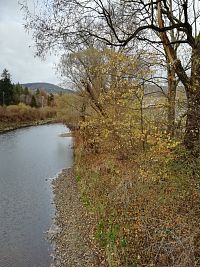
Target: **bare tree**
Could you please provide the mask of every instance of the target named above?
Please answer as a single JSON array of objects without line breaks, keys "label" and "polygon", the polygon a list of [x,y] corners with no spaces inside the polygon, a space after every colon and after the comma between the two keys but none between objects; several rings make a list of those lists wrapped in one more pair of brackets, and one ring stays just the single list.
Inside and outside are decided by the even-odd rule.
[{"label": "bare tree", "polygon": [[[195,0],[127,0],[123,1],[115,0],[71,0],[67,1],[63,0],[52,0],[47,2],[45,11],[36,15],[32,15],[27,6],[23,5],[25,12],[27,21],[26,28],[34,31],[34,35],[38,49],[39,54],[55,46],[76,49],[78,43],[80,45],[92,37],[96,40],[105,42],[109,45],[121,46],[124,47],[128,46],[133,47],[136,39],[141,41],[150,42],[154,44],[163,44],[166,56],[170,69],[169,75],[173,78],[175,73],[183,85],[186,91],[188,106],[184,143],[187,148],[193,150],[195,142],[199,141],[200,135],[200,39],[199,35],[198,24],[200,17],[200,2]],[[183,61],[180,58],[176,50],[177,45],[180,47],[184,45],[192,52],[190,54],[191,68],[190,74],[185,70]],[[154,37],[156,32],[159,39]],[[172,98],[174,98],[174,92],[172,92]]]}]

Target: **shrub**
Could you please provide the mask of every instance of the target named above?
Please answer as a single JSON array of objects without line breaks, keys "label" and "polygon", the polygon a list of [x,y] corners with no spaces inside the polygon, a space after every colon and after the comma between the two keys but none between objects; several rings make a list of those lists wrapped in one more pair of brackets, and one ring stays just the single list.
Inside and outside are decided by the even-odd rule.
[{"label": "shrub", "polygon": [[55,117],[56,113],[55,108],[50,107],[38,108],[33,108],[29,106],[22,103],[21,103],[17,105],[12,105],[5,107],[0,107],[0,121],[3,122],[23,122],[32,121],[43,120],[47,118],[50,118]]}]

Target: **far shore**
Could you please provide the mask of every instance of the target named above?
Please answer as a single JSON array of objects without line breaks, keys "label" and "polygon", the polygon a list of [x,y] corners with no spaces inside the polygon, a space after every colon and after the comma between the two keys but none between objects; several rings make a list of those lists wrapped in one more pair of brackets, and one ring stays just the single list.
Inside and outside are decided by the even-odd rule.
[{"label": "far shore", "polygon": [[49,119],[33,121],[17,122],[0,122],[0,134],[15,130],[21,128],[23,128],[33,126],[43,125],[45,124],[58,123],[58,121],[54,118],[49,118]]}]

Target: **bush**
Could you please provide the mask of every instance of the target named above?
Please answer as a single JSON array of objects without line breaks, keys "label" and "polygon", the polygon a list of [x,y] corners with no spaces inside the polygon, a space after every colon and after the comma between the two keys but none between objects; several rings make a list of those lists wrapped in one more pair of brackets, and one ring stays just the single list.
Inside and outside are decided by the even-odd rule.
[{"label": "bush", "polygon": [[33,121],[42,120],[55,117],[56,113],[55,108],[50,107],[38,108],[33,108],[22,103],[21,103],[17,105],[12,105],[5,107],[0,107],[0,121],[3,122],[16,122],[16,123],[20,122],[24,122]]},{"label": "bush", "polygon": [[[159,267],[170,266],[185,267],[192,266],[197,267],[200,263],[200,252],[199,211],[200,195],[199,186],[200,160],[194,157],[186,151],[178,141],[172,140],[166,135],[159,134],[151,135],[148,141],[151,145],[144,151],[135,148],[135,153],[122,160],[116,157],[108,148],[103,150],[99,149],[98,153],[92,153],[93,149],[89,154],[84,145],[87,140],[78,133],[76,137],[75,163],[76,171],[76,175],[81,178],[78,183],[83,193],[87,189],[87,197],[90,201],[90,205],[87,207],[96,218],[96,225],[93,234],[96,239],[102,247],[109,266],[150,266]],[[112,147],[116,141],[113,136],[106,145]],[[94,132],[94,127],[90,127],[88,132],[90,141]]]}]

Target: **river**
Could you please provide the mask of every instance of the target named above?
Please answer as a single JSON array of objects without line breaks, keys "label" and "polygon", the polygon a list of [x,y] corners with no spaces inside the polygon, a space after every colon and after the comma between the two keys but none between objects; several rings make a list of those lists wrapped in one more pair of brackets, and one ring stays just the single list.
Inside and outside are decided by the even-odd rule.
[{"label": "river", "polygon": [[42,126],[23,128],[0,135],[0,267],[45,267],[50,266],[50,260],[51,246],[47,240],[45,232],[50,228],[54,214],[53,197],[51,185],[51,179],[64,168],[70,167],[72,163],[72,141],[70,137],[60,137],[59,135],[67,131],[67,128],[60,124],[52,124]]}]

